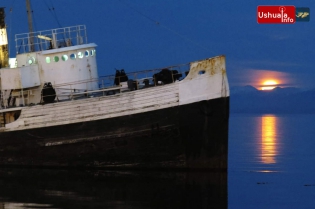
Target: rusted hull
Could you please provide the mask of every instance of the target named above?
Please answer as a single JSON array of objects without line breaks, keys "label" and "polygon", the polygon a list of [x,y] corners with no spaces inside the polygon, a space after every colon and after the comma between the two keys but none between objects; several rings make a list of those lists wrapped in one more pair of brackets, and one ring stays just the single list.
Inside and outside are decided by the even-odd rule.
[{"label": "rusted hull", "polygon": [[5,166],[81,167],[142,169],[146,168],[157,169],[161,168],[168,169],[201,169],[227,171],[229,101],[229,97],[210,100],[131,115],[100,120],[57,126],[26,130],[6,132],[0,133],[0,165]]}]

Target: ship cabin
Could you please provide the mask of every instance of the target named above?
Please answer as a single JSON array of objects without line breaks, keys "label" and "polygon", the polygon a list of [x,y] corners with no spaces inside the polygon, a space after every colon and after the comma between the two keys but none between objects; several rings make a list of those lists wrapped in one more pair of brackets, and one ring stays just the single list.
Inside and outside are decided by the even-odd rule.
[{"label": "ship cabin", "polygon": [[150,87],[172,83],[184,78],[188,73],[190,64],[179,65],[161,69],[156,69],[125,74],[124,69],[116,70],[116,75],[100,77],[99,78],[96,59],[96,44],[92,43],[88,43],[86,29],[84,25],[67,27],[35,32],[19,34],[15,35],[16,54],[16,58],[10,58],[7,67],[0,67],[0,128],[18,119],[23,107],[35,105],[42,105],[47,103],[68,101],[98,96],[106,96],[129,91],[137,90]]},{"label": "ship cabin", "polygon": [[[20,107],[56,101],[55,100],[61,101],[69,98],[69,93],[75,89],[79,92],[89,90],[94,90],[98,89],[98,75],[96,59],[96,44],[87,42],[86,26],[82,25],[75,26],[55,29],[28,33],[18,34],[15,36],[16,52],[16,58],[10,59],[9,66],[0,68],[0,88],[1,92],[0,96],[0,110],[4,115],[0,118],[0,123],[4,124],[16,120]],[[70,83],[72,88],[62,87],[58,88],[58,86],[66,83]],[[88,83],[81,82],[89,79]]]}]

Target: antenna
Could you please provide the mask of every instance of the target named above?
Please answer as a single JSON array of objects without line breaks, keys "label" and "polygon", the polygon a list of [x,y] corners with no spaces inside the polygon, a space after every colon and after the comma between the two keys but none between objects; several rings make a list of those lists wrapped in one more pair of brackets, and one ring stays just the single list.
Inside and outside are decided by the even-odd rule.
[{"label": "antenna", "polygon": [[27,12],[28,19],[29,35],[29,41],[30,51],[32,52],[36,51],[34,49],[34,45],[33,28],[32,15],[32,11],[31,7],[30,0],[26,0],[26,4]]}]

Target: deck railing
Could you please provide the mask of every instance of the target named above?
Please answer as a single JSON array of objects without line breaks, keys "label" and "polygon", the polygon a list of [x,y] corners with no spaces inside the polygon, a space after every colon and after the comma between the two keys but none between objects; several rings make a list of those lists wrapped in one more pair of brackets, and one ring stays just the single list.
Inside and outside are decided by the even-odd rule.
[{"label": "deck railing", "polygon": [[85,25],[77,25],[79,26],[74,26],[54,29],[34,32],[30,33],[17,34],[15,37],[16,47],[16,53],[19,54],[27,53],[59,48],[84,44],[88,44],[87,39],[86,29]]},{"label": "deck railing", "polygon": [[[52,84],[57,94],[51,95],[42,95],[41,94],[42,89],[22,89],[11,94],[12,97],[18,98],[20,105],[8,104],[8,98],[3,98],[3,94],[0,94],[0,109],[11,107],[20,106],[31,105],[30,98],[35,95],[41,95],[41,99],[38,103],[43,103],[45,97],[56,96],[55,102],[59,102],[89,97],[93,97],[109,95],[147,88],[165,84],[154,79],[154,75],[158,74],[160,72],[164,69],[168,69],[172,72],[171,83],[181,80],[185,78],[189,69],[189,64],[178,65],[165,68],[149,70],[134,72],[127,73],[123,76],[108,75],[110,76],[102,76],[96,79],[83,80],[69,83],[57,84]],[[95,88],[91,88],[91,86],[96,86]],[[128,77],[127,81],[125,76]],[[82,88],[83,85],[86,88]]]},{"label": "deck railing", "polygon": [[[181,65],[178,65],[165,68],[149,70],[141,71],[126,73],[126,75],[120,76],[111,75],[107,76],[102,76],[96,79],[83,80],[69,83],[53,85],[57,92],[64,92],[62,93],[57,93],[57,97],[67,96],[69,99],[73,99],[77,98],[81,96],[92,96],[96,94],[106,95],[115,93],[119,93],[127,91],[138,90],[149,87],[160,85],[164,85],[164,83],[154,80],[154,75],[158,73],[163,69],[167,69],[172,71],[171,83],[184,79],[186,75],[189,70],[189,64],[185,64]],[[89,89],[90,84],[98,82],[98,89]],[[84,89],[79,89],[75,87],[80,85],[81,87],[83,83],[86,88]],[[126,82],[126,77],[127,75],[128,79]]]}]

